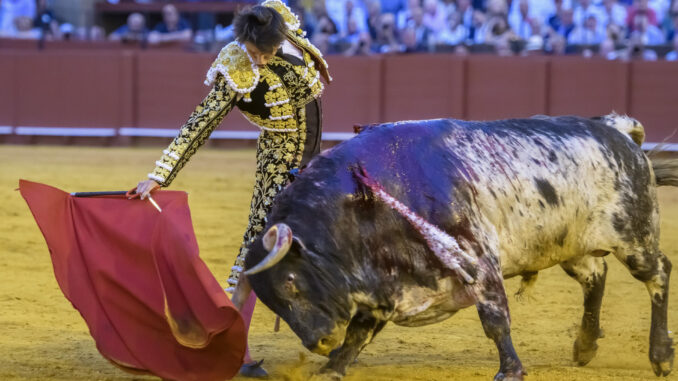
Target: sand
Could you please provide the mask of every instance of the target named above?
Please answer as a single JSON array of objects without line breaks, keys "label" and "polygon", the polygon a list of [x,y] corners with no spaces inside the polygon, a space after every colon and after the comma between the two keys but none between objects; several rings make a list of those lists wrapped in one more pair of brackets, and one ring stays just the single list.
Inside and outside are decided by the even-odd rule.
[{"label": "sand", "polygon": [[[99,148],[0,146],[0,271],[0,380],[126,380],[155,378],[130,375],[114,367],[99,355],[82,319],[61,293],[54,278],[46,245],[24,201],[15,190],[19,178],[46,183],[70,191],[124,190],[132,188],[151,169],[161,150],[154,148]],[[541,272],[532,297],[518,302],[512,295],[518,290],[518,279],[507,280],[506,286],[509,293],[514,344],[531,380],[655,380],[648,358],[648,339],[650,324],[650,301],[643,285],[634,279],[616,258],[608,257],[609,272],[601,316],[605,337],[600,339],[597,357],[585,367],[577,367],[571,360],[572,345],[583,310],[580,286],[558,267]],[[469,308],[439,324],[417,328],[407,328],[388,325],[348,371],[347,380],[491,380],[500,363],[493,342],[485,337],[475,309]],[[171,189],[187,190],[201,255],[217,279],[224,285],[246,224],[254,167],[254,150],[219,150],[203,148],[179,176]],[[263,358],[273,380],[302,380],[324,362],[323,358],[309,353],[286,325],[277,333],[273,332],[274,315],[260,303],[255,314],[250,340],[255,358]],[[659,192],[662,217],[662,250],[678,266],[678,189],[661,188]],[[674,273],[669,306],[669,329],[678,329],[678,290]],[[677,370],[668,379],[678,379]]]}]

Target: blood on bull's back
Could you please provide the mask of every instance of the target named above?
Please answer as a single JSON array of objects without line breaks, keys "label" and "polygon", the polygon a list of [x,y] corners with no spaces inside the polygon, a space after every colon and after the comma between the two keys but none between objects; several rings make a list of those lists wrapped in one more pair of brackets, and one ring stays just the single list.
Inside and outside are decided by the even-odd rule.
[{"label": "blood on bull's back", "polygon": [[[486,240],[496,245],[505,277],[547,268],[570,258],[588,254],[602,255],[612,251],[621,234],[620,221],[636,220],[651,224],[657,224],[655,187],[651,178],[651,166],[639,146],[621,131],[600,121],[576,117],[540,118],[486,122],[470,122],[454,120],[410,121],[371,127],[355,138],[351,145],[335,147],[336,152],[325,154],[348,159],[344,166],[354,165],[350,160],[357,160],[396,197],[424,218],[451,233],[466,229],[477,239]],[[351,189],[356,185],[350,178],[345,182]]]}]

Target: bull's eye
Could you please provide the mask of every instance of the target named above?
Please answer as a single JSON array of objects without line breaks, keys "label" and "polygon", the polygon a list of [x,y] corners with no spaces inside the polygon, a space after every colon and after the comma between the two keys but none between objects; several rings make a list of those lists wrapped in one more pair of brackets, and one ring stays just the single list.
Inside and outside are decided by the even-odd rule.
[{"label": "bull's eye", "polygon": [[295,274],[291,273],[287,276],[287,280],[285,284],[285,288],[289,294],[290,295],[295,297],[298,296],[299,292],[294,282],[296,278]]}]

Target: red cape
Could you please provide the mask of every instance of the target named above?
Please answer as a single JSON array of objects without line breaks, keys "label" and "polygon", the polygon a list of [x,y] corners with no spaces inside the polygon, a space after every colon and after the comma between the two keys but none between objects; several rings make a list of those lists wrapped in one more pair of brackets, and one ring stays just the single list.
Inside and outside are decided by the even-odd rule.
[{"label": "red cape", "polygon": [[65,296],[82,315],[101,355],[127,371],[151,373],[165,379],[206,381],[230,379],[237,373],[242,363],[246,345],[246,337],[243,320],[207,267],[201,259],[192,227],[186,192],[158,191],[153,196],[162,209],[161,214],[147,201],[129,200],[124,196],[74,197],[58,189],[42,184],[20,180],[20,190],[43,234],[50,252],[57,281]]}]

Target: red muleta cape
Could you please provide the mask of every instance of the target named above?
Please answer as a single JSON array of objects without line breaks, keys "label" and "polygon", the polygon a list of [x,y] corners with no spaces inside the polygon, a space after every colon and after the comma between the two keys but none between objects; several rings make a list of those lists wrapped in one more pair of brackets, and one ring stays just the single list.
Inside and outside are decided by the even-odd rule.
[{"label": "red muleta cape", "polygon": [[186,192],[158,191],[152,195],[162,209],[161,214],[147,201],[129,200],[124,196],[74,197],[58,189],[42,184],[20,180],[20,190],[43,234],[50,252],[56,279],[65,296],[82,315],[101,354],[117,366],[132,372],[152,373],[165,379],[206,381],[230,379],[237,373],[242,363],[246,345],[246,337],[243,320],[207,267],[201,259],[192,227]]}]

